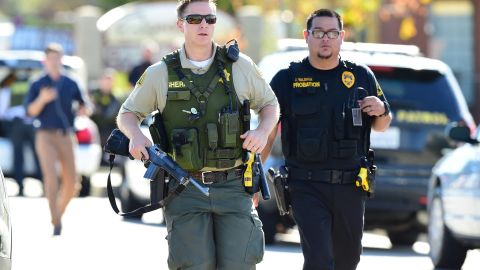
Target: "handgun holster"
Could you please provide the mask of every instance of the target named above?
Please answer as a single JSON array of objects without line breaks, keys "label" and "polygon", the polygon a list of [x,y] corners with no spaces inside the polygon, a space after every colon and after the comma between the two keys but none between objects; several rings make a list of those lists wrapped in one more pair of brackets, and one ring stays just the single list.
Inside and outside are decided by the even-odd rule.
[{"label": "handgun holster", "polygon": [[277,207],[281,216],[290,214],[291,204],[290,197],[287,180],[288,176],[287,171],[285,166],[281,166],[279,170],[275,170],[274,168],[268,168],[267,178],[273,183]]}]

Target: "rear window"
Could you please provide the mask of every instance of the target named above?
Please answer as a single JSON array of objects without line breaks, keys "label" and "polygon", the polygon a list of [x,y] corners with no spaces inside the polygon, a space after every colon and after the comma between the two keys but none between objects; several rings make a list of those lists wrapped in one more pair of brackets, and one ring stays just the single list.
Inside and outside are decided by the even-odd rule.
[{"label": "rear window", "polygon": [[450,119],[458,119],[459,115],[459,111],[446,76],[434,70],[416,70],[404,68],[380,67],[371,66],[371,68],[380,84],[393,110],[438,112],[446,115]]}]

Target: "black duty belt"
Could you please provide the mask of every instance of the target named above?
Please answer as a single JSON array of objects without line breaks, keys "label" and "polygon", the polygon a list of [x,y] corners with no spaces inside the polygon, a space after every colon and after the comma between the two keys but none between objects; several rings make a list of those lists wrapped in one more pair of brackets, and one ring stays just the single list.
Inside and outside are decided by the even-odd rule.
[{"label": "black duty belt", "polygon": [[190,174],[194,179],[202,181],[203,183],[208,185],[209,184],[226,182],[228,180],[236,179],[240,177],[242,175],[242,171],[244,171],[240,168],[233,168],[233,169],[222,171],[197,172],[190,172]]},{"label": "black duty belt", "polygon": [[358,173],[358,171],[327,170],[313,170],[293,168],[289,168],[289,178],[295,180],[304,180],[324,182],[335,184],[347,184],[354,183]]}]

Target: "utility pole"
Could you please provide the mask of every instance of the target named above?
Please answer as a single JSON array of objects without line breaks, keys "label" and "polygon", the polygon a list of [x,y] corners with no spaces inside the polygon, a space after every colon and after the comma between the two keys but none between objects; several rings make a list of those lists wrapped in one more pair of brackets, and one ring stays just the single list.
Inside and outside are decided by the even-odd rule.
[{"label": "utility pole", "polygon": [[474,8],[473,18],[474,20],[473,26],[474,46],[474,89],[474,101],[472,110],[471,110],[476,123],[480,123],[480,0],[472,0]]}]

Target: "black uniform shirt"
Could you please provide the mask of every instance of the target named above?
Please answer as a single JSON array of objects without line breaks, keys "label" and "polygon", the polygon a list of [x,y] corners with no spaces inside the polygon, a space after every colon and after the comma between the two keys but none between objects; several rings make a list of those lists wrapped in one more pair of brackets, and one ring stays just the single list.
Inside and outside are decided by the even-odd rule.
[{"label": "black uniform shirt", "polygon": [[[367,67],[353,63],[349,61],[340,60],[339,65],[331,70],[320,70],[313,67],[306,57],[299,63],[292,63],[289,68],[281,70],[275,75],[270,84],[279,101],[281,112],[280,120],[282,124],[282,147],[287,165],[306,168],[351,170],[359,167],[360,156],[366,155],[370,143],[369,138],[372,117],[362,113],[363,124],[360,128],[353,126],[352,108],[358,105],[357,101],[367,95],[376,96],[386,102],[385,97],[371,70]],[[359,86],[367,91],[362,97],[359,93]]]}]

